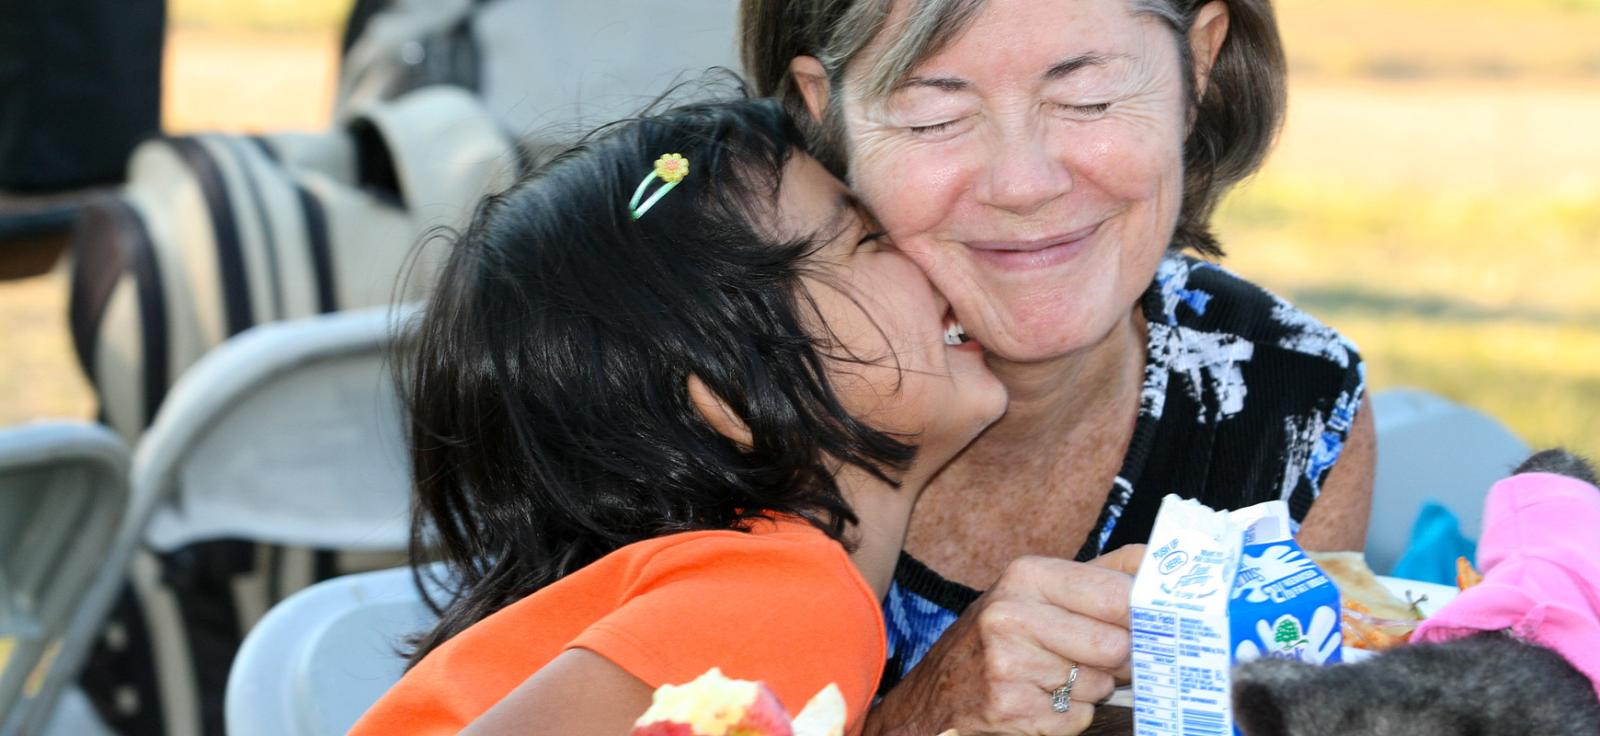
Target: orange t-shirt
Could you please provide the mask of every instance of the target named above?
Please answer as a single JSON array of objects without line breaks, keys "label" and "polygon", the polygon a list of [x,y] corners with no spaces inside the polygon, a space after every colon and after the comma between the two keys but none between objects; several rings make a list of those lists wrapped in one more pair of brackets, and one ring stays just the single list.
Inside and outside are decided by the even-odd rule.
[{"label": "orange t-shirt", "polygon": [[628,545],[478,622],[429,653],[362,717],[351,734],[456,734],[564,650],[577,647],[596,652],[652,687],[688,682],[715,666],[730,678],[764,681],[792,712],[832,681],[845,695],[852,732],[858,732],[886,661],[886,631],[877,599],[840,545],[802,520],[757,521],[749,532],[709,531],[675,534]]}]

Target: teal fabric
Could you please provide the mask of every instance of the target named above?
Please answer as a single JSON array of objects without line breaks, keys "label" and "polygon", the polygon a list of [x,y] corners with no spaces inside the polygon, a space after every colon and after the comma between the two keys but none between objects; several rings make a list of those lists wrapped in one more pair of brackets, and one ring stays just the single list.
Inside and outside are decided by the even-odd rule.
[{"label": "teal fabric", "polygon": [[1462,534],[1459,519],[1447,507],[1429,500],[1423,506],[1414,525],[1408,546],[1390,575],[1398,578],[1454,585],[1456,580],[1456,559],[1463,556],[1475,562],[1476,542]]}]

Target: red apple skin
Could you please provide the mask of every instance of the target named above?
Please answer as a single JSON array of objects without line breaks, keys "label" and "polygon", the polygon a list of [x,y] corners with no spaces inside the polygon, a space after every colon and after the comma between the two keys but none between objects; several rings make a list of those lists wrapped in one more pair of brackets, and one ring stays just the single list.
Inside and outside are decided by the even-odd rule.
[{"label": "red apple skin", "polygon": [[687,724],[668,721],[658,721],[645,725],[636,725],[630,732],[630,736],[695,736],[691,727]]},{"label": "red apple skin", "polygon": [[773,692],[763,684],[757,690],[757,699],[747,708],[744,718],[727,732],[727,736],[792,736],[791,719]]}]

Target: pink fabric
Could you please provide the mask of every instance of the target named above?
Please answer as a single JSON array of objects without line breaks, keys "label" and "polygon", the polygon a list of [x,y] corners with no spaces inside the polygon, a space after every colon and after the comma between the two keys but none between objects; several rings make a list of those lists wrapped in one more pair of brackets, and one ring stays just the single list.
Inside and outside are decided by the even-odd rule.
[{"label": "pink fabric", "polygon": [[1484,582],[1467,590],[1418,627],[1412,641],[1444,641],[1483,631],[1510,629],[1517,637],[1554,649],[1590,679],[1600,697],[1600,489],[1575,479],[1547,473],[1526,473],[1498,482],[1488,495],[1478,556]]}]

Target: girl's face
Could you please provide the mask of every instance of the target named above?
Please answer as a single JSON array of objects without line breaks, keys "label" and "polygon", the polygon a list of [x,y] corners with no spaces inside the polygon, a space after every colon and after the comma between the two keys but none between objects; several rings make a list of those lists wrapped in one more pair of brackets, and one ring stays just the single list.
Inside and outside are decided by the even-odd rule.
[{"label": "girl's face", "polygon": [[[912,70],[910,79],[883,101],[862,99],[848,68],[842,103],[850,150],[851,182],[907,255],[918,263],[952,302],[963,326],[1000,358],[1018,362],[1045,361],[1096,344],[1128,317],[1137,298],[1148,285],[1173,232],[1181,203],[1186,109],[1180,58],[1171,32],[1156,19],[1133,14],[1129,0],[990,0],[959,38]],[[869,65],[874,48],[851,67]]]},{"label": "girl's face", "polygon": [[826,327],[820,328],[832,386],[848,412],[878,430],[902,436],[919,447],[919,463],[948,460],[1005,411],[1006,390],[986,366],[982,349],[976,341],[950,343],[945,334],[955,324],[949,303],[932,285],[916,264],[894,247],[853,194],[812,157],[797,153],[786,166],[779,194],[779,230],[786,237],[820,234],[826,241],[808,263],[814,275],[805,279],[807,291]]}]

